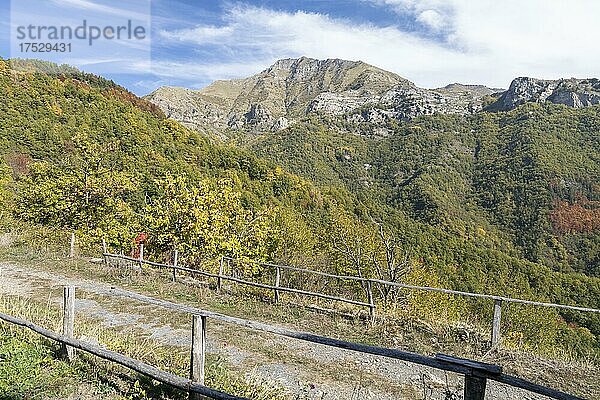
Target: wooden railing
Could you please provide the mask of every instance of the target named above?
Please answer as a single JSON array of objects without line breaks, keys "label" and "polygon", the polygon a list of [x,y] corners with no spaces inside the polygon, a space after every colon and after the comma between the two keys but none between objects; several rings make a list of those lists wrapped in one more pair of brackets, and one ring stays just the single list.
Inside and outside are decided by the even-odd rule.
[{"label": "wooden railing", "polygon": [[[382,285],[410,290],[431,292],[475,298],[492,300],[494,304],[491,334],[491,346],[498,346],[501,340],[501,327],[502,304],[507,303],[522,304],[539,307],[545,307],[575,311],[600,314],[600,309],[519,299],[502,296],[474,293],[434,287],[419,286],[376,279],[353,276],[332,274],[303,268],[259,262],[254,263],[272,269],[274,273],[274,281],[272,285],[251,281],[230,275],[225,275],[224,262],[237,262],[238,260],[228,257],[221,257],[219,264],[219,270],[218,274],[178,265],[178,253],[174,251],[173,264],[158,263],[143,259],[143,245],[138,259],[119,254],[112,254],[105,251],[103,256],[107,265],[110,259],[119,259],[131,262],[138,266],[146,265],[158,268],[172,270],[172,278],[174,282],[177,278],[177,271],[216,279],[217,290],[221,289],[223,280],[273,291],[275,303],[279,300],[280,291],[325,299],[368,308],[372,322],[374,320],[376,307],[373,294],[373,285]],[[287,270],[345,281],[361,282],[366,289],[366,302],[322,293],[283,286],[280,285],[282,270]]]},{"label": "wooden railing", "polygon": [[191,399],[199,399],[208,398],[220,400],[250,400],[245,398],[232,395],[204,386],[204,374],[206,334],[206,317],[201,315],[193,314],[192,333],[192,347],[190,365],[190,380],[161,370],[155,367],[124,355],[74,338],[75,296],[75,286],[64,287],[63,314],[63,334],[56,333],[23,319],[5,314],[0,312],[0,319],[8,323],[23,327],[61,344],[61,354],[68,361],[73,361],[75,354],[75,348],[128,368],[170,386],[189,393]]},{"label": "wooden railing", "polygon": [[583,400],[578,397],[528,381],[518,377],[505,374],[500,366],[439,354],[431,357],[405,351],[350,342],[317,335],[307,332],[301,332],[281,327],[235,317],[172,302],[113,287],[103,294],[126,298],[178,312],[191,314],[193,319],[192,328],[192,347],[190,365],[190,380],[162,371],[157,368],[115,352],[73,338],[73,330],[75,311],[75,287],[65,287],[63,306],[63,334],[58,334],[19,318],[0,313],[0,319],[12,324],[24,327],[55,341],[63,344],[63,353],[68,360],[74,357],[73,348],[78,349],[126,367],[173,387],[190,393],[191,398],[200,398],[204,396],[214,399],[230,400],[243,398],[234,396],[204,386],[204,371],[206,350],[207,320],[210,319],[236,325],[246,329],[256,330],[307,342],[404,361],[464,375],[464,400],[483,400],[488,379],[556,399],[567,400]]},{"label": "wooden railing", "polygon": [[582,400],[582,398],[540,385],[515,376],[504,374],[501,366],[478,362],[473,360],[458,358],[442,354],[431,357],[415,353],[400,350],[362,344],[316,335],[308,332],[302,332],[259,322],[226,315],[185,305],[175,303],[125,290],[113,288],[109,292],[114,295],[128,298],[174,311],[193,314],[254,330],[260,331],[317,344],[405,361],[437,369],[465,375],[464,400],[483,400],[485,396],[485,389],[488,379],[556,399],[571,400]]},{"label": "wooden railing", "polygon": [[259,322],[230,316],[147,296],[122,289],[112,288],[105,293],[109,295],[122,297],[157,306],[173,311],[192,314],[193,318],[192,331],[192,347],[190,365],[190,380],[162,371],[157,368],[126,356],[74,338],[73,334],[75,295],[75,287],[65,287],[63,307],[63,334],[56,333],[19,318],[0,313],[0,320],[27,328],[39,334],[62,344],[66,358],[71,360],[74,356],[73,349],[78,349],[131,369],[170,386],[190,393],[191,398],[200,398],[204,396],[214,399],[233,400],[247,400],[204,386],[204,371],[206,348],[207,320],[211,319],[240,326],[247,329],[256,330],[307,342],[404,361],[464,375],[464,400],[483,400],[488,379],[555,399],[564,400],[582,400],[582,398],[540,385],[515,376],[504,374],[501,366],[464,359],[441,354],[431,357],[405,351],[350,342],[292,330]]}]

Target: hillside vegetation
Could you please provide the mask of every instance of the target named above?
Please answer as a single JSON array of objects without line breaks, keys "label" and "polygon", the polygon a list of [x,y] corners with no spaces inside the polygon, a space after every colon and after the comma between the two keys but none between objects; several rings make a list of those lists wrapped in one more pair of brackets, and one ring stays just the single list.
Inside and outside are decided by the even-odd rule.
[{"label": "hillside vegetation", "polygon": [[263,157],[278,161],[290,170],[326,186],[332,182],[372,201],[400,209],[413,218],[431,225],[441,227],[454,234],[493,246],[510,254],[546,265],[557,271],[582,273],[592,276],[600,276],[599,218],[600,198],[600,143],[597,139],[600,122],[600,107],[577,109],[561,106],[531,104],[507,113],[483,113],[468,117],[438,115],[419,118],[405,123],[390,122],[387,128],[393,133],[383,138],[356,134],[370,131],[370,125],[356,127],[330,118],[313,118],[286,130],[253,138],[243,137],[237,140]]},{"label": "hillside vegetation", "polygon": [[[176,247],[189,265],[202,265],[220,255],[293,264],[323,270],[444,287],[600,308],[597,214],[598,188],[598,108],[574,110],[556,106],[526,106],[505,114],[478,114],[470,117],[430,116],[403,123],[389,122],[393,134],[379,139],[357,134],[341,120],[314,117],[276,134],[239,139],[246,148],[218,143],[169,119],[120,87],[69,73],[16,72],[0,61],[0,200],[4,229],[9,231],[16,220],[77,231],[87,245],[97,250],[103,237],[113,246],[129,251],[138,232],[148,232],[147,252],[163,259]],[[506,344],[548,353],[598,357],[600,350],[600,319],[587,315],[516,307],[505,319]],[[399,306],[410,307],[418,316],[488,322],[492,310],[488,303],[425,296],[421,299],[388,304],[390,314]],[[248,274],[260,274],[256,264],[247,263]],[[358,129],[369,132],[368,124]]]}]

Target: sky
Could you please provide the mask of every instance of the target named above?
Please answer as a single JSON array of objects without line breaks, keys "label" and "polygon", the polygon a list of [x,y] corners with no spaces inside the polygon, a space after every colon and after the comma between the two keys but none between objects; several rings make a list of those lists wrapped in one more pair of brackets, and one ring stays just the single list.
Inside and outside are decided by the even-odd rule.
[{"label": "sky", "polygon": [[[396,73],[423,87],[432,88],[455,82],[484,85],[505,89],[516,76],[528,76],[547,79],[577,77],[600,77],[600,53],[597,42],[600,35],[600,1],[596,0],[291,0],[151,0],[0,0],[0,57],[40,58],[73,65],[85,71],[97,73],[114,80],[138,95],[144,95],[163,85],[201,88],[215,80],[246,77],[265,69],[278,59],[305,56],[319,59],[338,58],[363,61]],[[72,53],[21,53],[15,38],[17,26],[64,25],[76,26],[84,19],[101,27],[122,25],[128,20],[146,29],[148,34],[143,40],[108,40],[100,38],[91,47],[80,40]]]}]

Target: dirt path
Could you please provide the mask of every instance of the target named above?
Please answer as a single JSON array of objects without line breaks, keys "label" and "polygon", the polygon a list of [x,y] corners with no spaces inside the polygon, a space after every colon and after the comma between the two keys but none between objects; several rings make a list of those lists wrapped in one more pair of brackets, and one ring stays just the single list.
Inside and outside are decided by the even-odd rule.
[{"label": "dirt path", "polygon": [[[446,390],[461,394],[462,379],[457,375],[396,360],[349,351],[268,334],[238,329],[240,327],[211,322],[208,337],[208,352],[222,356],[237,370],[246,375],[248,379],[257,378],[277,384],[287,389],[293,399],[328,400],[355,399],[446,399]],[[106,327],[132,328],[139,335],[170,346],[190,347],[189,316],[117,296],[110,291],[111,285],[90,280],[72,278],[12,263],[0,263],[0,293],[26,297],[47,298],[56,303],[61,303],[59,285],[75,285],[78,289],[78,298],[76,302],[76,313],[96,319]],[[489,381],[485,399],[543,399],[547,398]]]}]

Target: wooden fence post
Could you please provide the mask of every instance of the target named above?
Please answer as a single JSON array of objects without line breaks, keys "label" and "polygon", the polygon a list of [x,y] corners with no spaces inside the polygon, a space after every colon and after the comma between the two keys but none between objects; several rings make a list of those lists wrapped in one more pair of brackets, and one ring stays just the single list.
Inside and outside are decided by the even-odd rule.
[{"label": "wooden fence post", "polygon": [[501,337],[500,329],[501,319],[501,312],[502,300],[496,298],[494,305],[493,325],[492,328],[492,337],[491,341],[492,347],[496,347],[500,343]]},{"label": "wooden fence post", "polygon": [[70,242],[70,248],[69,257],[72,258],[74,257],[75,253],[75,233],[73,232],[71,233]]},{"label": "wooden fence post", "polygon": [[[280,270],[279,266],[276,266],[275,285],[274,285],[277,289],[280,285]],[[274,292],[274,302],[277,304],[279,301],[279,290],[275,289]]]},{"label": "wooden fence post", "polygon": [[222,284],[222,278],[224,271],[224,256],[221,256],[220,260],[218,277],[217,280],[217,291],[219,291],[220,292]]},{"label": "wooden fence post", "polygon": [[178,264],[178,250],[176,249],[174,250],[173,259],[173,263],[172,278],[172,282],[176,282],[176,268]]},{"label": "wooden fence post", "polygon": [[[192,326],[192,341],[190,367],[190,378],[192,382],[204,385],[205,371],[206,336],[206,316],[193,315]],[[197,400],[203,399],[203,396],[194,393],[190,393],[190,399]]]},{"label": "wooden fence post", "polygon": [[108,266],[108,256],[105,255],[108,254],[108,249],[107,244],[105,239],[103,237],[102,242],[102,248],[104,263],[107,268]]},{"label": "wooden fence post", "polygon": [[144,252],[144,245],[145,244],[141,243],[139,245],[139,260],[140,270],[141,270],[143,266]]},{"label": "wooden fence post", "polygon": [[369,309],[370,319],[371,323],[375,323],[375,304],[374,304],[372,288],[371,281],[367,279],[366,284],[368,297]]},{"label": "wooden fence post", "polygon": [[465,375],[464,400],[484,400],[487,380],[484,378],[471,375]]},{"label": "wooden fence post", "polygon": [[[63,333],[64,335],[72,338],[74,333],[75,298],[75,286],[64,286],[63,305]],[[73,361],[74,357],[74,348],[63,344],[61,346],[61,353],[63,357],[69,361]]]}]

